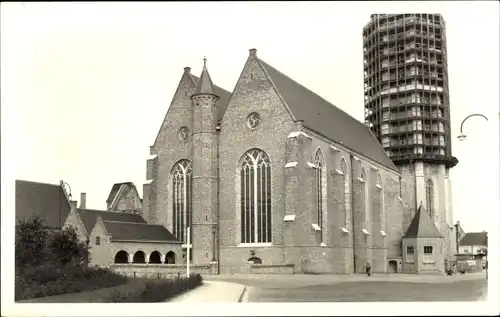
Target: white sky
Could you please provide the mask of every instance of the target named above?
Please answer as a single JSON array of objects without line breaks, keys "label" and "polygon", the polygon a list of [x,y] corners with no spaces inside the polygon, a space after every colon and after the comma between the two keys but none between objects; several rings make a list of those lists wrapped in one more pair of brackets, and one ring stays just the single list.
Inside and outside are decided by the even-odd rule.
[{"label": "white sky", "polygon": [[[57,184],[61,178],[71,185],[74,198],[79,199],[79,192],[87,192],[87,208],[105,208],[105,201],[113,183],[133,180],[142,195],[147,157],[185,66],[190,66],[194,74],[199,75],[203,56],[207,56],[211,77],[217,85],[232,91],[251,48],[258,48],[258,56],[327,99],[359,120],[363,119],[362,27],[368,22],[371,13],[410,12],[434,12],[443,14],[447,25],[453,152],[460,162],[452,171],[454,219],[460,220],[466,231],[478,231],[489,228],[490,216],[499,212],[498,126],[499,120],[498,3],[470,2],[434,2],[416,5],[407,2],[377,3],[372,2],[268,3],[48,3],[2,4],[2,170],[6,187],[13,187],[15,178]],[[467,121],[464,128],[468,138],[463,143],[457,140],[461,120],[471,113],[483,113],[490,121],[476,117]],[[13,193],[4,198],[11,202]]]},{"label": "white sky", "polygon": [[[256,47],[261,58],[327,99],[359,120],[363,120],[363,84],[362,29],[372,13],[423,12],[443,14],[447,24],[449,82],[451,101],[453,153],[461,162],[452,170],[454,214],[467,231],[489,230],[492,238],[497,237],[499,204],[499,2],[398,2],[246,3],[242,2],[210,3],[48,3],[1,3],[1,85],[2,242],[11,238],[14,209],[14,179],[22,179],[57,184],[61,178],[71,185],[74,197],[79,199],[79,192],[87,192],[87,207],[105,209],[105,201],[113,183],[133,180],[141,193],[146,171],[146,159],[185,66],[190,66],[197,76],[201,70],[203,56],[207,56],[211,77],[217,85],[232,90],[248,56],[248,49]],[[482,113],[490,119],[472,118],[465,124],[466,142],[456,140],[462,119],[473,113]],[[9,258],[6,248],[13,253],[13,243],[2,243],[2,258]],[[141,314],[142,308],[131,307],[122,314]],[[478,307],[468,303],[456,312],[464,313],[464,309]],[[297,307],[296,313],[309,314],[309,310]],[[2,282],[2,301],[8,289]],[[433,305],[425,304],[426,311]]]}]

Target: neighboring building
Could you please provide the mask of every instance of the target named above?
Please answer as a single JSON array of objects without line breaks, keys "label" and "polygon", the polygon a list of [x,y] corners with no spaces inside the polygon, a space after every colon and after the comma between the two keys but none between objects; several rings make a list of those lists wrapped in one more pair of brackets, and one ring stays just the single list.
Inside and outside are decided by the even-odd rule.
[{"label": "neighboring building", "polygon": [[414,214],[418,205],[422,203],[444,239],[444,252],[446,262],[452,261],[456,248],[456,235],[453,228],[452,197],[450,171],[459,161],[452,156],[451,139],[445,22],[440,14],[372,14],[370,22],[363,28],[364,70],[365,122],[381,143],[386,153],[401,171],[406,187],[402,190],[409,195],[403,198],[408,201],[410,213]]},{"label": "neighboring building", "polygon": [[123,183],[118,183],[114,184],[106,201],[107,205],[107,209],[110,211],[117,211],[138,213],[142,213],[142,201],[137,190],[135,186],[132,182],[127,182]]},{"label": "neighboring building", "polygon": [[471,233],[466,233],[464,237],[460,241],[459,254],[467,255],[471,255],[475,258],[481,259],[487,255],[488,246],[487,245],[487,232],[469,232]]},{"label": "neighboring building", "polygon": [[[412,218],[404,201],[408,195],[400,173],[369,128],[257,57],[256,50],[252,49],[232,93],[214,85],[205,64],[199,78],[190,73],[190,68],[186,67],[155,141],[150,150],[151,157],[147,162],[147,183],[143,188],[143,216],[149,223],[163,225],[193,253],[193,264],[203,266],[218,265],[220,273],[253,272],[292,272],[343,273],[363,272],[365,263],[370,262],[374,272],[388,272],[389,260],[396,264],[396,271],[401,271],[401,239]],[[191,228],[190,242],[187,246],[187,226]]]},{"label": "neighboring building", "polygon": [[63,180],[59,185],[21,180],[15,180],[15,205],[16,223],[21,220],[25,220],[37,216],[44,220],[48,228],[53,229],[58,229],[62,227],[71,209],[71,197],[66,192],[63,185]]},{"label": "neighboring building", "polygon": [[421,203],[408,229],[403,238],[403,273],[443,274],[445,270],[443,248],[443,238],[423,205]]},{"label": "neighboring building", "polygon": [[114,184],[109,196],[113,202],[107,206],[116,210],[94,210],[86,208],[86,193],[81,194],[80,208],[73,208],[65,222],[65,226],[73,226],[76,230],[81,241],[87,243],[90,248],[90,264],[108,267],[116,263],[166,263],[170,264],[185,263],[185,256],[182,252],[181,243],[164,227],[160,225],[148,224],[140,214],[139,203],[140,199],[133,183]]}]

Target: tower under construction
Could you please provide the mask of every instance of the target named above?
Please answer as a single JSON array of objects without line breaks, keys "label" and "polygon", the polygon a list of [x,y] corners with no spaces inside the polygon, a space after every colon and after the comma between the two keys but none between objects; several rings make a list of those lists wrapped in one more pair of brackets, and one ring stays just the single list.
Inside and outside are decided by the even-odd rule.
[{"label": "tower under construction", "polygon": [[405,190],[409,197],[403,197],[408,201],[412,217],[420,204],[424,205],[434,223],[444,238],[445,258],[449,261],[455,253],[451,199],[451,183],[448,170],[459,162],[452,154],[451,140],[445,21],[440,14],[373,14],[363,30],[364,72],[364,96],[365,122],[381,143],[386,153],[400,169],[403,175]]}]

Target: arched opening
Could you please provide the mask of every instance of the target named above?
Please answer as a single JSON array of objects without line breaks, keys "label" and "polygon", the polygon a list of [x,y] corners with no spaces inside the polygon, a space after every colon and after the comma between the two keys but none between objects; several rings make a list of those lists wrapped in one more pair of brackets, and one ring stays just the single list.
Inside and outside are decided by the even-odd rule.
[{"label": "arched opening", "polygon": [[175,264],[175,253],[173,251],[169,251],[166,255],[165,260],[165,264]]},{"label": "arched opening", "polygon": [[397,261],[393,260],[391,260],[390,262],[389,260],[388,273],[397,273]]},{"label": "arched opening", "polygon": [[134,254],[133,259],[133,263],[145,263],[145,255],[143,251],[138,251]]},{"label": "arched opening", "polygon": [[152,252],[149,259],[149,263],[153,263],[160,264],[161,262],[161,254],[157,251],[153,251],[155,252]]},{"label": "arched opening", "polygon": [[126,251],[120,250],[115,256],[114,263],[128,263],[128,253]]},{"label": "arched opening", "polygon": [[262,264],[262,260],[260,258],[256,257],[252,257],[247,260],[249,262],[253,262],[253,264]]}]

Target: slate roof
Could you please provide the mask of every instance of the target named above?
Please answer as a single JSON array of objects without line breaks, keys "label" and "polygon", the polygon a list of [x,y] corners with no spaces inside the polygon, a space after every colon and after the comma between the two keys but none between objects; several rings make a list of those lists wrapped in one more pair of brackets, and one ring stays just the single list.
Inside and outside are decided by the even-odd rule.
[{"label": "slate roof", "polygon": [[464,237],[461,239],[460,244],[462,246],[482,245],[486,246],[487,245],[486,240],[486,233],[482,232],[469,232],[471,233],[466,233]]},{"label": "slate roof", "polygon": [[144,223],[136,223],[112,221],[102,221],[108,233],[111,233],[111,239],[115,241],[159,241],[181,243],[166,228],[161,225],[156,225]]},{"label": "slate roof", "polygon": [[[216,111],[217,119],[219,122],[222,118],[227,107],[231,94],[232,93],[212,83],[213,87],[213,93],[219,97],[220,98],[217,103],[216,106]],[[194,83],[198,86],[199,79],[200,78],[191,74],[191,78],[192,78]]]},{"label": "slate roof", "polygon": [[59,185],[21,180],[15,180],[15,208],[16,220],[24,220],[32,217],[36,215],[45,220],[47,226],[51,228],[61,228],[70,212],[71,207],[62,187]]},{"label": "slate roof", "polygon": [[262,60],[258,59],[267,72],[270,78],[283,98],[297,120],[303,120],[304,126],[334,141],[339,142],[355,152],[362,154],[391,169],[399,171],[391,160],[386,154],[378,140],[373,134],[368,127],[315,93],[308,89],[282,73]]},{"label": "slate roof", "polygon": [[442,238],[442,237],[423,205],[421,204],[418,209],[403,238]]},{"label": "slate roof", "polygon": [[100,216],[104,221],[118,221],[128,223],[147,223],[145,219],[141,215],[122,212],[114,212],[97,210],[83,209],[77,209],[77,213],[78,213],[84,225],[87,233],[90,233],[94,227],[98,217]]},{"label": "slate roof", "polygon": [[114,199],[119,190],[122,185],[133,185],[133,183],[131,182],[125,182],[121,183],[118,183],[114,184],[106,201],[106,203],[111,203]]},{"label": "slate roof", "polygon": [[207,69],[204,65],[200,79],[197,84],[194,93],[194,95],[199,94],[213,94],[214,90],[213,83],[211,79]]}]

